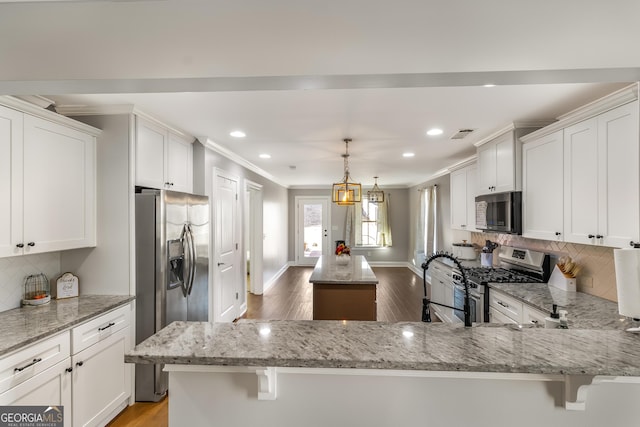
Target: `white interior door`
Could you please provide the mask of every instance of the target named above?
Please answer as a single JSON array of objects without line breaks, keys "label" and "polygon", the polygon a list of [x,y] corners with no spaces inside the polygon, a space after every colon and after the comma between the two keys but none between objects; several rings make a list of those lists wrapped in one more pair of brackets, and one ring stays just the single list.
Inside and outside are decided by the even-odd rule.
[{"label": "white interior door", "polygon": [[243,286],[240,279],[240,269],[238,265],[239,242],[238,223],[238,179],[227,175],[223,172],[216,169],[214,173],[214,192],[213,199],[215,215],[214,252],[213,266],[214,270],[214,299],[213,303],[216,309],[214,311],[215,321],[231,322],[241,314],[240,308],[246,296],[242,290]]},{"label": "white interior door", "polygon": [[315,265],[318,259],[322,255],[328,255],[330,250],[329,233],[329,199],[320,197],[304,197],[300,196],[296,198],[296,257],[297,265]]}]

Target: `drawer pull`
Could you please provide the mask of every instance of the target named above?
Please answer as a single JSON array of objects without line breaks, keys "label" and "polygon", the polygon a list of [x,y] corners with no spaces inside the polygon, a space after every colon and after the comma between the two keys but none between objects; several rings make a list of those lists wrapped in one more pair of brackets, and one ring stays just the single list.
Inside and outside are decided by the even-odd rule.
[{"label": "drawer pull", "polygon": [[71,373],[73,371],[73,367],[69,367],[64,370],[68,373]]},{"label": "drawer pull", "polygon": [[510,306],[500,301],[497,301],[498,304],[505,308],[507,308]]},{"label": "drawer pull", "polygon": [[531,320],[530,323],[534,324],[538,324],[540,322],[537,320]]},{"label": "drawer pull", "polygon": [[80,366],[79,367],[83,366],[84,361],[83,363],[83,361],[80,361],[76,363],[76,366]]},{"label": "drawer pull", "polygon": [[22,367],[19,367],[14,369],[14,373],[16,372],[20,372],[36,364],[37,363],[42,361],[42,358],[36,358],[30,363]]},{"label": "drawer pull", "polygon": [[106,326],[101,328],[98,328],[98,331],[103,331],[115,325],[115,323],[111,322]]}]

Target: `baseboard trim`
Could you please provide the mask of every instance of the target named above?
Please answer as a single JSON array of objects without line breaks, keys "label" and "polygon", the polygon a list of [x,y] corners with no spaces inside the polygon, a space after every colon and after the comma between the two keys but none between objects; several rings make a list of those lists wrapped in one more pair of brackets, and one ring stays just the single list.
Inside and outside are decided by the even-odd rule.
[{"label": "baseboard trim", "polygon": [[417,267],[411,263],[409,262],[407,262],[407,267],[411,270],[417,275],[421,277],[422,277],[423,273],[423,271],[422,269]]},{"label": "baseboard trim", "polygon": [[407,267],[408,263],[407,262],[395,261],[368,261],[369,265],[372,267]]},{"label": "baseboard trim", "polygon": [[292,264],[292,262],[288,262],[282,266],[281,269],[276,272],[263,286],[263,293],[265,292],[274,285],[277,280],[281,277]]}]

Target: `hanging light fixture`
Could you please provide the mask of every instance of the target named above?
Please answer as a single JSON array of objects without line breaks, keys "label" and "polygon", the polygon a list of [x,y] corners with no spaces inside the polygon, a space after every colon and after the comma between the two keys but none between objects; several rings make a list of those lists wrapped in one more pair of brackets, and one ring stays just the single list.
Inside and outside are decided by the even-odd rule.
[{"label": "hanging light fixture", "polygon": [[345,145],[345,152],[342,156],[344,159],[344,176],[342,182],[334,183],[332,187],[332,201],[340,205],[352,205],[357,202],[361,202],[361,184],[351,181],[349,169],[349,158],[348,145],[351,139],[344,139]]},{"label": "hanging light fixture", "polygon": [[380,203],[384,202],[384,193],[378,186],[377,182],[378,176],[374,177],[375,181],[375,183],[373,187],[370,191],[367,192],[368,201],[372,203]]}]

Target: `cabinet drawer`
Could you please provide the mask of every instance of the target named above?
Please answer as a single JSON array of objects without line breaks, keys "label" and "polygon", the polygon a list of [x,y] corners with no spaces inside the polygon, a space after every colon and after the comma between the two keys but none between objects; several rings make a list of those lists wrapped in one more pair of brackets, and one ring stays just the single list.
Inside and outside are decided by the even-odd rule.
[{"label": "cabinet drawer", "polygon": [[496,310],[510,318],[517,323],[521,322],[522,316],[523,304],[519,301],[502,293],[491,290],[490,293],[490,306],[496,309]]},{"label": "cabinet drawer", "polygon": [[15,386],[24,382],[69,357],[70,357],[70,339],[69,332],[65,332],[44,340],[43,340],[24,348],[4,357],[0,361],[0,393],[10,389]]},{"label": "cabinet drawer", "polygon": [[544,318],[548,316],[543,312],[539,310],[533,308],[526,304],[523,304],[523,313],[522,324],[532,324],[538,326],[545,326]]},{"label": "cabinet drawer", "polygon": [[72,331],[71,348],[72,354],[76,354],[84,349],[109,337],[114,333],[130,325],[130,318],[131,312],[129,303],[126,305],[76,327]]},{"label": "cabinet drawer", "polygon": [[511,324],[518,323],[514,321],[514,320],[507,316],[503,314],[499,311],[492,307],[490,307],[489,313],[490,323]]}]

